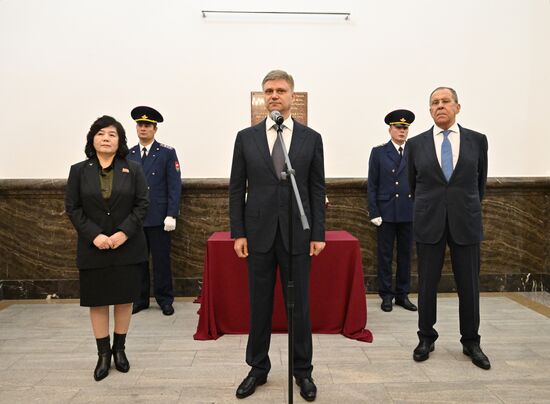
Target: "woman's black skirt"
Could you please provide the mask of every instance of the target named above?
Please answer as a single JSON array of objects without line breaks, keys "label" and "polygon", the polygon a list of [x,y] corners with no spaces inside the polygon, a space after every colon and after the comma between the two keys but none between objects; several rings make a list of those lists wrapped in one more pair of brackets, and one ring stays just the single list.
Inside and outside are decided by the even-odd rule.
[{"label": "woman's black skirt", "polygon": [[110,305],[132,303],[138,299],[140,293],[141,277],[144,263],[119,266],[114,266],[102,268],[80,270],[80,305],[87,307],[105,306]]}]

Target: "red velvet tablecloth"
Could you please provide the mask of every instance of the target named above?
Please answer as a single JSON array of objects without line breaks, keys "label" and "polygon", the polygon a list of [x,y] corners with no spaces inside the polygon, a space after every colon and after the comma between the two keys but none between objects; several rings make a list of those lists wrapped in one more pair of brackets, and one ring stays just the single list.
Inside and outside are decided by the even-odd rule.
[{"label": "red velvet tablecloth", "polygon": [[[358,239],[345,231],[327,231],[326,236],[326,247],[319,256],[313,257],[310,279],[310,310],[313,333],[333,334],[340,333],[349,338],[372,343],[372,333],[366,329],[367,315],[366,300],[360,250]],[[228,232],[216,232],[208,239],[200,301],[199,320],[194,339],[199,340],[216,339],[224,334],[247,334],[249,329],[249,301],[246,260],[238,258],[233,249],[233,242]],[[284,305],[279,277],[277,275],[272,332],[287,332],[286,311]]]}]

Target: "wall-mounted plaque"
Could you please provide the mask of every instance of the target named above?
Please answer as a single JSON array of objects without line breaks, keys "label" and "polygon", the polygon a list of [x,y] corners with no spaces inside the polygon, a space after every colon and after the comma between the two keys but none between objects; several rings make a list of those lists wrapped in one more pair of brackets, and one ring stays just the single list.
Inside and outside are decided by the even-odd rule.
[{"label": "wall-mounted plaque", "polygon": [[[263,92],[251,92],[251,124],[254,125],[262,121],[266,117],[267,113],[265,106],[264,96]],[[307,92],[295,92],[295,99],[291,108],[291,114],[294,119],[307,126]]]}]

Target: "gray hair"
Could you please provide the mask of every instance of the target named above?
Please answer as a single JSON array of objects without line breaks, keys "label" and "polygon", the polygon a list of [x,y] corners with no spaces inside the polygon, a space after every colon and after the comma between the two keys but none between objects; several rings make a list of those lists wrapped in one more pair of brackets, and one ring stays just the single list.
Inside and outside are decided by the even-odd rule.
[{"label": "gray hair", "polygon": [[458,104],[458,98],[457,93],[453,88],[447,87],[441,86],[443,87],[438,87],[431,92],[429,99],[429,104],[431,104],[431,98],[433,94],[437,91],[446,89],[450,91],[455,102],[456,103]]}]

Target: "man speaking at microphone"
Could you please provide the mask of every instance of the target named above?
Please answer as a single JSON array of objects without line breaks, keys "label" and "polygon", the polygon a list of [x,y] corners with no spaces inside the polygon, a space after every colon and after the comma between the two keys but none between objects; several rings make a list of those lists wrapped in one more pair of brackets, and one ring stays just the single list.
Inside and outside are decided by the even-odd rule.
[{"label": "man speaking at microphone", "polygon": [[[289,274],[288,261],[292,252],[295,301],[294,312],[294,375],[302,397],[308,401],[315,401],[317,390],[312,378],[312,338],[309,308],[309,278],[311,257],[320,253],[325,246],[325,187],[323,146],[320,134],[292,119],[290,111],[294,98],[294,81],[291,75],[281,70],[275,70],[267,73],[262,82],[265,103],[269,116],[258,124],[237,133],[234,149],[229,189],[230,194],[229,201],[231,235],[235,239],[234,248],[238,257],[247,258],[250,308],[250,328],[246,352],[246,362],[251,368],[248,375],[239,386],[236,392],[237,398],[244,398],[254,393],[257,386],[265,384],[271,365],[268,353],[270,344],[274,290],[278,265],[284,297],[286,303],[286,286]],[[281,175],[285,165],[282,146],[277,136],[277,122],[282,120],[283,140],[296,176],[296,182],[311,230],[303,230],[297,205],[293,197],[293,216],[292,220],[293,242],[289,246],[289,193],[291,188]]]}]

